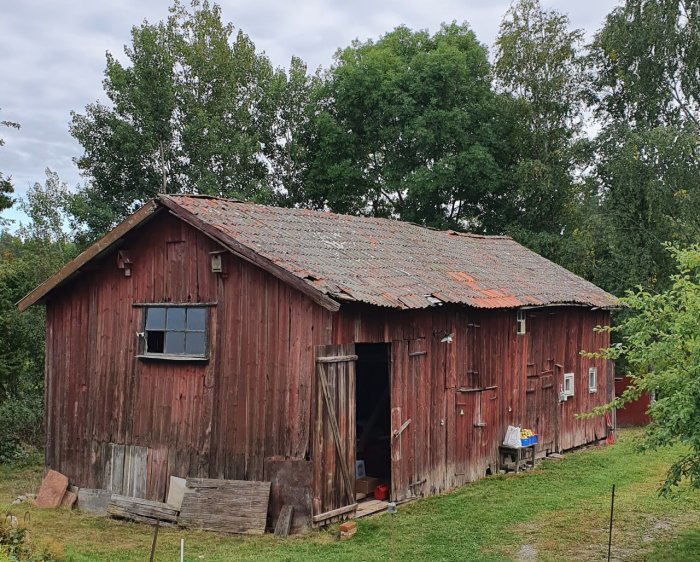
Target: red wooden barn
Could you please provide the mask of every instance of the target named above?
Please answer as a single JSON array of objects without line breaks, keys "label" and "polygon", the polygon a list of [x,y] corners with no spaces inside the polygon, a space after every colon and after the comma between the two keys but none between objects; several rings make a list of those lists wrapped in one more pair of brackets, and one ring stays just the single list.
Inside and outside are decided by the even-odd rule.
[{"label": "red wooden barn", "polygon": [[579,352],[608,346],[608,336],[593,329],[608,322],[613,296],[507,238],[434,230],[392,220],[346,216],[317,211],[275,208],[209,197],[164,195],[150,202],[18,303],[21,310],[42,300],[46,305],[46,466],[64,473],[79,487],[114,489],[163,501],[170,475],[257,480],[271,479],[270,465],[305,467],[309,474],[294,477],[292,485],[309,495],[314,524],[355,512],[355,460],[364,459],[367,473],[389,480],[391,497],[397,501],[447,490],[496,470],[499,446],[509,424],[530,427],[538,433],[540,452],[562,451],[607,437],[603,418],[579,420],[574,416],[612,399],[612,371],[604,361],[585,359]]}]

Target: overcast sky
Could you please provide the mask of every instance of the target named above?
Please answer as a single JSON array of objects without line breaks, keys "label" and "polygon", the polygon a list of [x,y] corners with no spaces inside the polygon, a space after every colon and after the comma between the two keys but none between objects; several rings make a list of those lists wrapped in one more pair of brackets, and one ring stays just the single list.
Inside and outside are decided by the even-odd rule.
[{"label": "overcast sky", "polygon": [[[7,143],[0,150],[0,171],[12,176],[16,191],[21,196],[32,183],[44,181],[47,166],[56,172],[72,188],[82,181],[73,160],[82,151],[67,131],[71,111],[82,112],[86,104],[105,98],[102,87],[106,50],[124,60],[123,47],[130,42],[130,28],[144,21],[157,22],[167,17],[170,0],[19,0],[4,3],[0,16],[0,119],[20,122],[21,130],[0,129],[0,135]],[[348,46],[353,39],[375,38],[401,24],[417,29],[436,30],[443,21],[468,21],[480,41],[491,49],[501,18],[510,5],[510,0],[357,0],[353,1],[331,0],[220,0],[223,17],[248,34],[259,50],[264,50],[276,66],[287,67],[292,55],[299,55],[311,68],[330,66],[336,48]],[[601,26],[605,16],[618,4],[618,0],[558,1],[542,0],[543,6],[568,13],[574,27],[583,28],[589,36]],[[18,212],[10,211],[2,215],[7,218],[19,218]]]}]

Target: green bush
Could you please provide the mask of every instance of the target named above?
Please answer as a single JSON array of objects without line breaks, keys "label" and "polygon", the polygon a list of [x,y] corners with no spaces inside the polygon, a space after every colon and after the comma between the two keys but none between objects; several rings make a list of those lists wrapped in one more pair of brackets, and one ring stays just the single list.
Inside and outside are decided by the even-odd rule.
[{"label": "green bush", "polygon": [[0,463],[16,462],[27,456],[29,452],[42,447],[43,439],[43,396],[37,392],[33,392],[16,397],[9,397],[0,403]]},{"label": "green bush", "polygon": [[4,516],[0,521],[0,562],[62,562],[64,559],[63,547],[57,543],[47,542],[36,545],[30,544],[27,528],[21,525],[16,526],[12,526]]}]

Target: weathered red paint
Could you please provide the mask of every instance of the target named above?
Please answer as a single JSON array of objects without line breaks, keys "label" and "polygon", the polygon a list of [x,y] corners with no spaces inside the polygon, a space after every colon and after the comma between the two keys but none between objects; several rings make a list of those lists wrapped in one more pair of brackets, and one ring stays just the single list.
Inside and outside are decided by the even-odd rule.
[{"label": "weathered red paint", "polygon": [[[116,266],[116,248],[47,297],[46,376],[46,465],[63,473],[77,486],[101,487],[106,442],[148,446],[147,498],[162,501],[169,476],[263,480],[265,457],[319,460],[314,485],[319,502],[314,511],[328,511],[347,501],[339,490],[320,484],[321,477],[335,487],[339,477],[326,429],[314,446],[316,416],[315,346],[360,343],[390,343],[392,432],[410,418],[411,422],[392,442],[392,496],[396,499],[433,494],[481,477],[496,467],[497,449],[509,424],[528,426],[540,433],[544,449],[564,450],[606,437],[603,419],[576,420],[575,415],[612,398],[612,375],[605,362],[581,357],[580,350],[594,351],[608,344],[607,335],[592,329],[609,321],[608,311],[563,306],[528,310],[526,335],[516,335],[516,310],[481,310],[456,304],[417,310],[401,310],[346,302],[334,313],[260,268],[227,252],[223,256],[223,274],[211,273],[210,252],[221,251],[219,243],[175,217],[163,213],[124,238],[121,249],[128,250],[133,264],[130,278]],[[137,358],[137,332],[142,331],[142,310],[135,303],[210,303],[209,361],[202,363],[156,361]],[[353,397],[349,380],[336,404],[344,409],[340,427],[347,440],[347,459],[354,459]],[[564,372],[576,373],[575,397],[560,405],[558,398]],[[587,367],[598,367],[598,392],[587,392]],[[440,341],[452,333],[451,343]]]},{"label": "weathered red paint", "polygon": [[[623,427],[640,426],[648,424],[650,421],[647,411],[651,403],[650,396],[645,393],[636,400],[628,403],[622,408],[616,410],[616,421],[618,426]],[[629,381],[628,377],[615,378],[615,396],[620,396],[629,385]]]}]

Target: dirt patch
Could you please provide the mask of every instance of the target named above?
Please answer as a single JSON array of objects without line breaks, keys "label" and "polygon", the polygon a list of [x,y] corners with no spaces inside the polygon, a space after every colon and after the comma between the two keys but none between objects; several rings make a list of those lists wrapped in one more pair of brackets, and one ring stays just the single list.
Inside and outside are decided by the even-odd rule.
[{"label": "dirt patch", "polygon": [[524,544],[520,546],[520,547],[516,555],[516,562],[533,562],[537,560],[537,549],[533,546],[528,544]]}]

